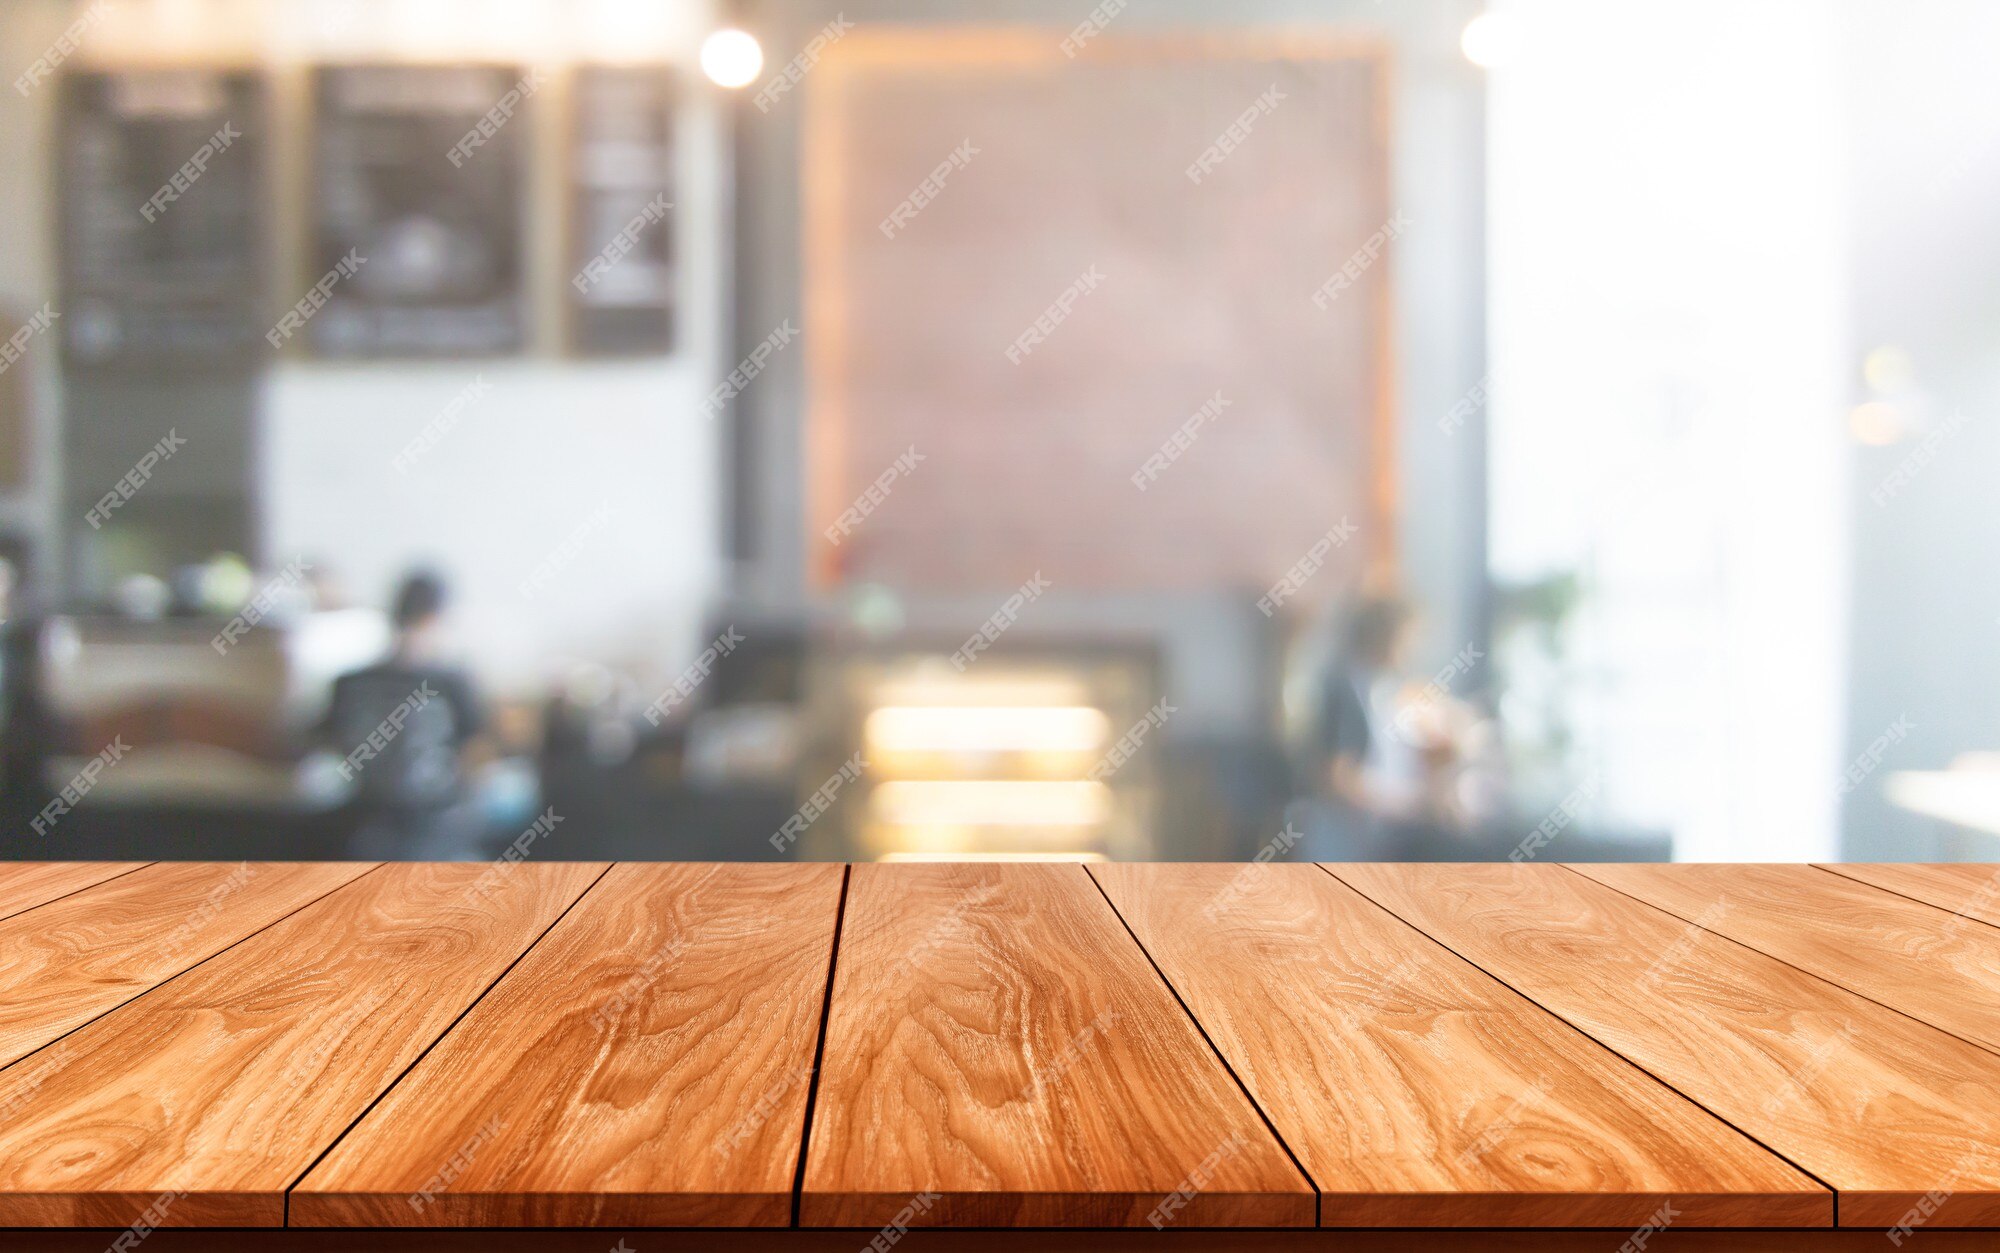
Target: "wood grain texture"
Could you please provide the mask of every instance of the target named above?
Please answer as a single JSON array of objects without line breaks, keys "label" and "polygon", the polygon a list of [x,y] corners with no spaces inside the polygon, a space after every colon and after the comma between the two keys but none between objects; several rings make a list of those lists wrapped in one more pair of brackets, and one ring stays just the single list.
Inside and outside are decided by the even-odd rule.
[{"label": "wood grain texture", "polygon": [[1079,865],[911,864],[857,866],[852,872],[801,1199],[802,1226],[1303,1226],[1314,1223],[1314,1193]]},{"label": "wood grain texture", "polygon": [[143,862],[18,862],[0,864],[0,920],[138,869],[147,864]]},{"label": "wood grain texture", "polygon": [[2000,865],[1977,863],[1913,864],[1869,863],[1865,864],[1824,864],[1821,869],[1950,911],[1960,916],[2000,928]]},{"label": "wood grain texture", "polygon": [[1342,865],[1329,867],[1346,882],[1838,1190],[1840,1225],[1892,1227],[1934,1190],[1946,1193],[1930,1225],[1994,1225],[2000,1217],[2000,1058],[1555,865]]},{"label": "wood grain texture", "polygon": [[7,1065],[370,870],[374,863],[170,863],[157,863],[0,922],[0,1034],[0,1066]]},{"label": "wood grain texture", "polygon": [[1663,865],[1572,866],[1572,870],[1858,994],[2000,1053],[2000,929],[1807,865],[1697,864]]},{"label": "wood grain texture", "polygon": [[1827,1226],[1833,1221],[1833,1193],[1312,865],[1114,865],[1090,870],[1321,1190],[1321,1226],[1595,1226],[1637,1228],[1671,1202],[1679,1226]]},{"label": "wood grain texture", "polygon": [[600,864],[382,866],[0,1073],[0,1225],[126,1225],[144,1216],[152,1226],[279,1226],[284,1222],[284,1191],[602,872]]},{"label": "wood grain texture", "polygon": [[[291,1193],[291,1223],[298,1226],[788,1226],[844,871],[838,864],[751,865],[627,864],[611,870],[562,921]],[[462,1146],[475,1142],[460,1167],[447,1167]]]}]

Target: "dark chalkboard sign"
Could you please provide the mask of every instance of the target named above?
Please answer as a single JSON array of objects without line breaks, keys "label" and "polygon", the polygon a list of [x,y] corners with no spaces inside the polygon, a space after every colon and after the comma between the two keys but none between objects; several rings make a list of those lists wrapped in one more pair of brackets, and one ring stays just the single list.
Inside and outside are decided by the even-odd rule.
[{"label": "dark chalkboard sign", "polygon": [[324,303],[304,320],[305,338],[324,356],[479,356],[519,351],[524,341],[522,226],[531,121],[525,116],[543,83],[541,72],[515,66],[352,65],[323,67],[316,72],[313,264],[305,280],[324,292]]},{"label": "dark chalkboard sign", "polygon": [[566,288],[572,349],[583,355],[640,355],[671,351],[675,327],[677,269],[674,259],[674,106],[678,88],[673,72],[665,66],[586,66],[575,73],[571,201],[571,262]]},{"label": "dark chalkboard sign", "polygon": [[68,364],[88,368],[209,366],[224,358],[247,358],[260,345],[265,195],[263,159],[267,126],[264,85],[249,71],[177,68],[81,72],[65,74],[59,108],[58,166],[60,283],[57,325]]}]

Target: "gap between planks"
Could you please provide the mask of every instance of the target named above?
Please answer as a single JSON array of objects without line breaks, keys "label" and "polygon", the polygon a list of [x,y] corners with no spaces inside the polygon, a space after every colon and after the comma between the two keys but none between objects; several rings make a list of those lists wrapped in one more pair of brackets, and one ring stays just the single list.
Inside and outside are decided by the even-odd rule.
[{"label": "gap between planks", "polygon": [[567,915],[596,888],[618,863],[605,863],[604,869],[539,933],[521,951],[491,982],[469,1001],[442,1031],[413,1058],[409,1064],[382,1088],[353,1120],[320,1151],[305,1168],[283,1191],[283,1219],[285,1228],[290,1229],[290,1208],[293,1191],[319,1164],[474,1008],[517,967]]},{"label": "gap between planks", "polygon": [[[1607,888],[1625,898],[1695,928],[1703,933],[1770,960],[1804,977],[1838,990],[1989,1054],[2000,1056],[2000,1047],[1964,1036],[1946,1026],[1933,1022],[1830,977],[1797,965],[1783,957],[1724,932],[1716,931],[1663,905],[1632,894],[1616,884],[1585,875],[1564,863],[1548,863],[1595,885]],[[1968,917],[1928,902],[1916,900],[1863,881],[1835,876],[1894,899],[1908,900],[1916,905],[1934,910],[1951,917]]]},{"label": "gap between planks", "polygon": [[[290,1230],[289,1213],[293,1190],[361,1123],[432,1050],[532,952],[621,863],[613,862],[506,966],[406,1067],[378,1093],[352,1122],[324,1148],[285,1190],[285,1222]],[[853,864],[843,862],[841,884],[817,1031],[813,1071],[809,1087],[791,1199],[791,1228],[798,1229],[804,1172],[829,1020],[831,1001]]]},{"label": "gap between planks", "polygon": [[[128,868],[69,890],[32,903],[0,912],[0,922],[67,898],[96,888],[159,863],[151,862],[127,863]],[[64,865],[91,864],[87,863],[30,863],[14,862],[8,866],[48,864]]]},{"label": "gap between planks", "polygon": [[830,948],[812,1069],[803,1116],[797,1167],[795,1172],[791,1200],[790,1226],[795,1230],[801,1227],[802,1200],[811,1130],[824,1063],[824,1055],[849,888],[852,877],[853,863],[843,863],[842,878]]},{"label": "gap between planks", "polygon": [[1313,863],[1318,869],[1413,930],[1538,1007],[1591,1044],[1606,1051],[1705,1112],[1828,1191],[1832,1196],[1833,1226],[1821,1230],[1840,1230],[1840,1190],[1800,1163],[1654,1071],[1598,1038],[1583,1027],[1544,1002],[1527,989],[1505,978],[1377,899],[1361,887],[1342,878],[1324,863]]},{"label": "gap between planks", "polygon": [[[1984,926],[2000,929],[2000,923],[1985,917],[1901,890],[1875,881],[1857,876],[1841,868],[1843,863],[1805,863],[1815,869],[1825,872],[1845,881],[1858,883],[1903,899],[1944,911],[1958,918]],[[2000,881],[2000,867],[1994,871],[1994,880]],[[1984,865],[1992,863],[1944,863],[1949,864],[1975,864]]]},{"label": "gap between planks", "polygon": [[[0,1071],[24,1064],[110,1014],[116,1012],[218,958],[300,912],[315,905],[363,880],[380,869],[384,863],[378,862],[353,878],[335,886],[247,933],[211,954],[164,978],[82,1022],[18,1058],[0,1066]],[[122,874],[78,890],[88,891],[123,878]],[[54,899],[61,900],[78,893],[70,893]]]},{"label": "gap between planks", "polygon": [[1095,889],[1208,1046],[1219,1063],[1230,1076],[1272,1136],[1313,1191],[1314,1207],[1314,1230],[1320,1227],[1322,1215],[1322,1189],[1284,1138],[1261,1104],[1211,1037],[1208,1031],[1121,912],[1087,865],[1079,864],[1079,868]]}]

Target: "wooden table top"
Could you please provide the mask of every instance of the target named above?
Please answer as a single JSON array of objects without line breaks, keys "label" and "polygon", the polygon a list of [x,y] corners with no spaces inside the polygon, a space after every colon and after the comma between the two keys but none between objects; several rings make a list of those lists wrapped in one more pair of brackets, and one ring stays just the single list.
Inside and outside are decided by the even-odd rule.
[{"label": "wooden table top", "polygon": [[2000,877],[1984,866],[664,864],[0,864],[0,1228],[1044,1228],[1625,1228],[2000,1227]]}]

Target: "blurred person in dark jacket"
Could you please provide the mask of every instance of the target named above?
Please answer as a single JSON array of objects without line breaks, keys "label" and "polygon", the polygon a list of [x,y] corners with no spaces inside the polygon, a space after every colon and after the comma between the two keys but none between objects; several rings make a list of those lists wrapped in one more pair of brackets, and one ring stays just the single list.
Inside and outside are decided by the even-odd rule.
[{"label": "blurred person in dark jacket", "polygon": [[[46,765],[58,728],[43,695],[41,657],[46,619],[32,602],[24,573],[12,559],[0,558],[0,829],[10,837],[7,847],[14,848],[13,837],[26,838],[30,817],[41,807],[46,789]],[[38,845],[21,845],[16,850],[48,854]]]},{"label": "blurred person in dark jacket", "polygon": [[447,596],[444,582],[432,572],[415,572],[403,579],[392,607],[394,638],[390,654],[382,661],[337,679],[320,732],[324,745],[340,756],[339,773],[352,787],[348,806],[353,832],[348,851],[355,857],[429,859],[469,855],[481,834],[467,802],[466,775],[485,728],[485,713],[464,670],[440,660]]}]

